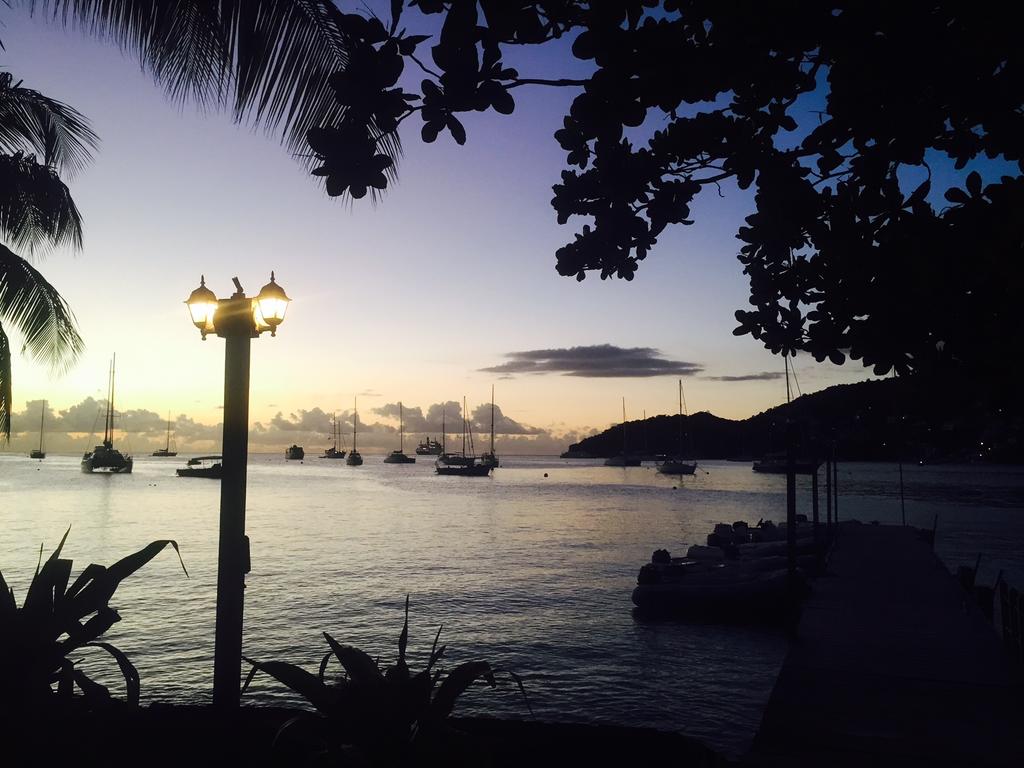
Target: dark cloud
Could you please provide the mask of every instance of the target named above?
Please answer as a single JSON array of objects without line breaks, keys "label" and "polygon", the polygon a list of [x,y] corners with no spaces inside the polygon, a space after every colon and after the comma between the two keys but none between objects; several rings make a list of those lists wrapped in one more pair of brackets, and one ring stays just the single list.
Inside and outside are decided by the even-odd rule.
[{"label": "dark cloud", "polygon": [[780,379],[784,377],[785,373],[777,371],[761,371],[763,372],[740,375],[706,376],[701,377],[708,380],[723,382],[767,381]]},{"label": "dark cloud", "polygon": [[565,348],[521,351],[505,354],[509,361],[479,370],[484,372],[508,375],[523,374],[561,373],[569,376],[603,378],[615,377],[630,378],[642,378],[666,375],[685,376],[697,374],[703,370],[703,366],[695,363],[664,358],[659,350],[647,347],[624,348],[609,344]]}]

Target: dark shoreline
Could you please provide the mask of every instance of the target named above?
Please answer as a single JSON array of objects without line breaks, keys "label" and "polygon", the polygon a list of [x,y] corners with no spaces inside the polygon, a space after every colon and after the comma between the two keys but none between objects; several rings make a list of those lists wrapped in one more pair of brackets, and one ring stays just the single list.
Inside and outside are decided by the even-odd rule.
[{"label": "dark shoreline", "polygon": [[[274,737],[283,722],[308,711],[296,708],[243,706],[234,712],[219,712],[210,706],[155,704],[134,709],[116,705],[106,712],[79,712],[64,716],[48,713],[27,723],[6,720],[0,730],[5,745],[0,752],[4,765],[55,764],[122,766],[153,766],[242,765],[253,768],[299,764],[294,757],[274,751]],[[520,766],[539,768],[584,765],[670,765],[700,768],[714,768],[737,765],[694,739],[675,733],[625,726],[572,724],[476,717],[452,718],[449,723],[461,734],[453,743],[453,760],[444,760],[445,765],[470,765],[497,768]]]}]

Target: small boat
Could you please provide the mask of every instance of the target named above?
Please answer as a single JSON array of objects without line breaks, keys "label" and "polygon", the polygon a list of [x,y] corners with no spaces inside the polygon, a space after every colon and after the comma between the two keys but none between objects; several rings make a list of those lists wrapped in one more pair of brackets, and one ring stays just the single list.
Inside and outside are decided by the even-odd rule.
[{"label": "small boat", "polygon": [[345,460],[348,466],[359,466],[363,464],[363,460],[361,454],[357,451],[356,444],[358,417],[357,398],[354,402],[353,433],[353,447]]},{"label": "small boat", "polygon": [[340,434],[340,430],[335,413],[332,420],[332,434],[333,442],[332,446],[326,449],[320,458],[333,459],[345,459],[347,450],[338,448],[339,437],[343,438]]},{"label": "small boat", "polygon": [[304,460],[304,449],[300,446],[294,444],[285,449],[285,456],[286,460]]},{"label": "small boat", "polygon": [[218,479],[222,479],[222,457],[219,455],[192,457],[187,462],[186,467],[177,469],[176,474],[180,477],[188,477]]},{"label": "small boat", "polygon": [[415,450],[416,455],[432,455],[436,456],[442,454],[442,444],[439,442],[434,440],[430,437],[427,437],[425,441],[419,443],[419,444]]},{"label": "small boat", "polygon": [[[683,422],[684,416],[688,419],[688,414],[684,406],[684,399],[681,378],[678,382],[679,392],[679,434],[678,455],[674,457],[667,457],[656,467],[659,473],[667,475],[693,475],[697,467],[697,461],[684,459],[683,454],[684,429]],[[690,452],[692,456],[692,435]]]},{"label": "small boat", "polygon": [[495,413],[494,400],[494,389],[492,384],[491,400],[490,423],[490,450],[481,455],[480,460],[481,463],[494,469],[499,467],[500,463],[495,451],[495,426],[494,417]]},{"label": "small boat", "polygon": [[400,418],[400,446],[398,450],[393,450],[384,458],[383,462],[390,464],[411,464],[416,462],[416,458],[404,454],[404,431],[403,410],[401,401],[399,402]]},{"label": "small boat", "polygon": [[610,457],[605,460],[604,465],[612,467],[622,467],[641,466],[642,461],[640,456],[631,455],[627,453],[626,434],[626,419],[625,400],[623,396],[622,403],[622,413],[623,417],[622,426],[622,430],[623,442],[622,451],[619,455]]},{"label": "small boat", "polygon": [[42,460],[46,458],[46,454],[43,450],[43,433],[44,419],[46,407],[46,402],[44,399],[42,407],[40,422],[40,430],[39,445],[38,449],[32,449],[30,453],[30,458]]},{"label": "small boat", "polygon": [[110,365],[107,405],[105,419],[103,444],[95,446],[93,450],[85,452],[81,464],[81,471],[85,473],[128,474],[132,472],[133,460],[131,456],[125,456],[114,447],[114,396],[115,356]]},{"label": "small boat", "polygon": [[155,457],[174,457],[178,455],[176,449],[172,451],[171,448],[171,424],[170,413],[168,414],[167,429],[167,440],[164,448],[156,450],[151,455]]},{"label": "small boat", "polygon": [[[465,417],[466,407],[464,398],[463,409],[463,447],[461,452],[442,452],[435,462],[435,473],[444,476],[477,477],[489,476],[493,468],[491,465],[482,463],[478,457],[473,453],[473,448],[471,427]],[[443,412],[442,431],[442,443],[445,443],[444,416]],[[467,437],[468,439],[468,453],[467,450]]]},{"label": "small boat", "polygon": [[673,563],[662,565],[651,563],[642,568],[631,597],[633,603],[641,610],[683,616],[707,616],[739,622],[781,618],[785,607],[802,595],[804,587],[799,580],[791,580],[786,569],[760,570],[720,564],[714,566],[677,564]]}]

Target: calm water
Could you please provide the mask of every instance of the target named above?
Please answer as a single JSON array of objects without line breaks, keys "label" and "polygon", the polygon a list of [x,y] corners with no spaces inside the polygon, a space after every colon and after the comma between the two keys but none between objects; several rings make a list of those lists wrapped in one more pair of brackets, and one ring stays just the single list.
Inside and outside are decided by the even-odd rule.
[{"label": "calm water", "polygon": [[[715,522],[784,518],[784,477],[755,475],[747,463],[707,462],[702,473],[679,484],[647,467],[622,469],[554,459],[512,458],[489,479],[442,478],[432,475],[432,462],[386,466],[374,455],[360,469],[313,458],[303,464],[257,455],[250,458],[247,526],[252,545],[252,572],[247,580],[245,654],[260,660],[283,659],[315,668],[326,648],[321,631],[390,661],[395,653],[404,595],[411,594],[410,650],[422,657],[441,623],[450,664],[479,658],[522,675],[538,718],[640,725],[684,732],[734,755],[749,745],[787,646],[778,631],[633,621],[629,596],[639,567],[660,546],[682,555],[688,543],[702,542]],[[108,564],[156,538],[177,538],[191,577],[186,580],[170,550],[120,586],[113,602],[124,618],[107,636],[130,655],[141,673],[144,700],[207,702],[211,689],[218,483],[172,476],[184,459],[137,458],[133,476],[81,475],[77,456],[52,456],[41,462],[0,454],[0,567],[21,601],[43,542],[48,552],[72,524],[65,555],[75,559],[76,571],[91,561]],[[1003,568],[1012,582],[1024,587],[1024,471],[1009,468],[907,467],[905,504],[909,523],[929,527],[939,514],[937,548],[949,565],[970,562],[983,551],[982,579],[991,579]],[[901,514],[896,466],[860,464],[840,466],[840,517],[898,523]],[[511,689],[471,691],[457,711],[526,717],[526,707]],[[247,697],[261,703],[284,698],[279,685],[259,677]],[[116,685],[117,671],[105,658],[88,659],[98,678]],[[809,514],[809,479],[803,478],[797,503]]]}]

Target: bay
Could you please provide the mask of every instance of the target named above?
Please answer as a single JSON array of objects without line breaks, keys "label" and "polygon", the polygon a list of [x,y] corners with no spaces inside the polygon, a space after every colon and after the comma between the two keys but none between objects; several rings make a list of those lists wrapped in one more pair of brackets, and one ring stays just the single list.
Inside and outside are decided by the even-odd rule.
[{"label": "bay", "polygon": [[[278,456],[252,455],[249,466],[247,529],[252,549],[252,571],[247,578],[244,653],[255,660],[288,660],[314,670],[326,649],[322,631],[390,663],[395,657],[405,595],[410,595],[410,647],[413,669],[425,658],[440,624],[449,666],[479,658],[522,676],[536,718],[633,725],[683,732],[733,756],[748,748],[785,653],[787,639],[776,629],[636,621],[629,600],[638,569],[657,547],[682,555],[689,544],[702,542],[715,523],[785,519],[785,478],[751,473],[750,464],[708,461],[693,478],[662,478],[652,467],[608,468],[595,461],[569,461],[543,457],[507,457],[491,479],[437,478],[429,456],[412,465],[384,465],[373,455],[358,469],[327,459],[289,462]],[[0,458],[0,568],[21,602],[43,544],[45,557],[71,524],[65,556],[75,558],[75,573],[90,562],[108,564],[155,539],[177,539],[190,577],[186,578],[170,550],[121,585],[113,601],[123,618],[106,637],[128,653],[140,671],[144,702],[208,703],[211,692],[219,483],[173,476],[179,459],[137,458],[132,476],[84,476],[77,456],[49,456],[43,463],[4,453]],[[992,581],[1001,569],[1010,582],[1024,587],[1024,473],[1020,468],[967,466],[904,467],[904,504],[908,524],[931,528],[938,516],[936,550],[951,569],[983,553],[980,580]],[[898,524],[902,519],[897,465],[840,464],[840,518]],[[469,691],[456,713],[528,717],[527,705],[513,686]],[[295,702],[280,685],[258,676],[245,699],[254,704]],[[117,692],[118,672],[108,658],[83,654],[85,665]],[[809,478],[800,478],[798,510],[810,516]]]}]

